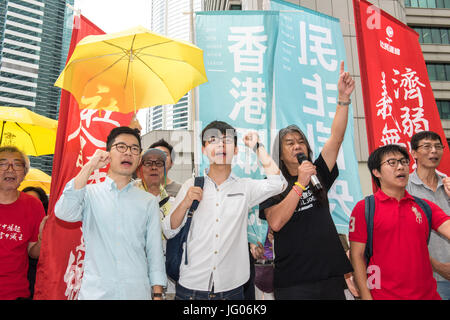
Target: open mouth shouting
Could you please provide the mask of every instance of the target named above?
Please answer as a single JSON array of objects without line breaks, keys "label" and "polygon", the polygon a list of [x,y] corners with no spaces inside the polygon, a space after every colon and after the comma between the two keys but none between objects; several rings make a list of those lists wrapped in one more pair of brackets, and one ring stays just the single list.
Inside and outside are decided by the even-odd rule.
[{"label": "open mouth shouting", "polygon": [[4,176],[3,179],[4,182],[11,183],[16,183],[17,181],[17,177],[15,176]]},{"label": "open mouth shouting", "polygon": [[133,162],[130,160],[125,160],[121,161],[121,166],[127,168],[131,168],[133,166]]},{"label": "open mouth shouting", "polygon": [[400,173],[396,175],[395,178],[400,181],[402,182],[406,182],[405,181],[407,182],[408,178],[408,175],[405,173]]}]

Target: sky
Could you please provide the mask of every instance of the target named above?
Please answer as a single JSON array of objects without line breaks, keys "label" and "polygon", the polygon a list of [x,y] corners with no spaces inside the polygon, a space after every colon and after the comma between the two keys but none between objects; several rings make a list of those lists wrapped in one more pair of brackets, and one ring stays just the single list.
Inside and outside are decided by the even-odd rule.
[{"label": "sky", "polygon": [[[75,9],[79,9],[83,15],[107,33],[111,33],[125,30],[140,25],[149,29],[151,24],[151,0],[75,0],[74,5]],[[137,117],[142,128],[143,128],[142,133],[146,133],[145,120],[146,110],[138,110]]]}]

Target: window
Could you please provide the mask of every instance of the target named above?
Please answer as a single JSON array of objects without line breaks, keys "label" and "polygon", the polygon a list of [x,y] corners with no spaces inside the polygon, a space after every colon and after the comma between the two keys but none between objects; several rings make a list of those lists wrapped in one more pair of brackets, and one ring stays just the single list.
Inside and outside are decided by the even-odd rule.
[{"label": "window", "polygon": [[423,42],[424,44],[428,44],[432,43],[431,30],[428,28],[423,28]]},{"label": "window", "polygon": [[429,80],[432,81],[437,79],[436,74],[436,68],[434,64],[426,64]]},{"label": "window", "polygon": [[405,7],[422,8],[450,8],[450,0],[405,0]]},{"label": "window", "polygon": [[450,119],[450,100],[436,100],[436,102],[439,113],[441,119]]},{"label": "window", "polygon": [[414,29],[419,35],[419,42],[423,44],[442,44],[446,45],[450,44],[450,28],[440,28],[420,27],[414,27]]},{"label": "window", "polygon": [[450,30],[450,29],[441,28],[440,30],[441,42],[443,44],[450,44],[449,38]]},{"label": "window", "polygon": [[440,30],[437,28],[431,28],[431,33],[432,43],[441,43],[441,39]]},{"label": "window", "polygon": [[436,76],[438,81],[443,81],[448,80],[446,76],[445,68],[444,65],[440,64],[436,64]]}]

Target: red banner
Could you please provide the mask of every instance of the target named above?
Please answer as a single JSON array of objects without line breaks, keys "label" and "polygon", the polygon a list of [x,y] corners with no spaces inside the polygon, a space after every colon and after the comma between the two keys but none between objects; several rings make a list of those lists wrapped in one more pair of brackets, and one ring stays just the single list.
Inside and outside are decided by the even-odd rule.
[{"label": "red banner", "polygon": [[[62,90],[58,124],[57,138],[53,163],[51,191],[48,212],[49,218],[44,229],[43,238],[37,272],[34,299],[77,299],[83,272],[84,250],[81,228],[81,223],[66,223],[56,218],[53,211],[55,205],[68,181],[75,177],[82,167],[98,148],[106,148],[106,137],[114,127],[130,124],[133,114],[122,114],[117,112],[103,111],[88,109],[80,110],[76,101],[69,92]],[[69,59],[77,43],[87,35],[105,34],[104,32],[83,16],[75,16],[71,42],[68,57]],[[94,171],[89,183],[96,183],[104,180],[108,167]],[[97,94],[101,97],[101,93]]]},{"label": "red banner", "polygon": [[[381,146],[394,143],[404,145],[411,153],[410,140],[411,136],[418,132],[428,130],[438,133],[445,147],[443,157],[438,170],[447,175],[450,171],[450,156],[448,146],[428,76],[426,66],[416,32],[404,24],[365,0],[353,0],[360,69],[361,77],[369,152]],[[415,168],[414,160],[411,156],[411,169]]]}]

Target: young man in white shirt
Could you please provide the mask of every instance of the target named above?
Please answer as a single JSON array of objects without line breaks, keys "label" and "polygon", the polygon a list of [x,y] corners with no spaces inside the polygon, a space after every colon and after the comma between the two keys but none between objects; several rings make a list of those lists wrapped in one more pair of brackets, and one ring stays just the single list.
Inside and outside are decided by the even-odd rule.
[{"label": "young man in white shirt", "polygon": [[[202,151],[209,159],[209,168],[206,172],[203,189],[194,186],[194,179],[190,179],[183,184],[175,200],[170,213],[163,221],[163,230],[167,238],[173,238],[185,224],[187,212],[194,200],[201,201],[193,216],[187,242],[188,265],[181,263],[179,280],[176,287],[176,299],[182,300],[197,299],[223,299],[236,300],[243,299],[243,286],[249,278],[250,272],[247,233],[247,219],[249,209],[270,197],[282,192],[287,184],[278,167],[258,140],[258,135],[254,132],[247,134],[244,138],[244,144],[255,151],[268,179],[260,180],[236,177],[232,172],[231,164],[233,157],[238,154],[236,129],[224,122],[213,121],[203,129],[201,136],[202,140]],[[184,261],[185,249],[182,261]]]}]

